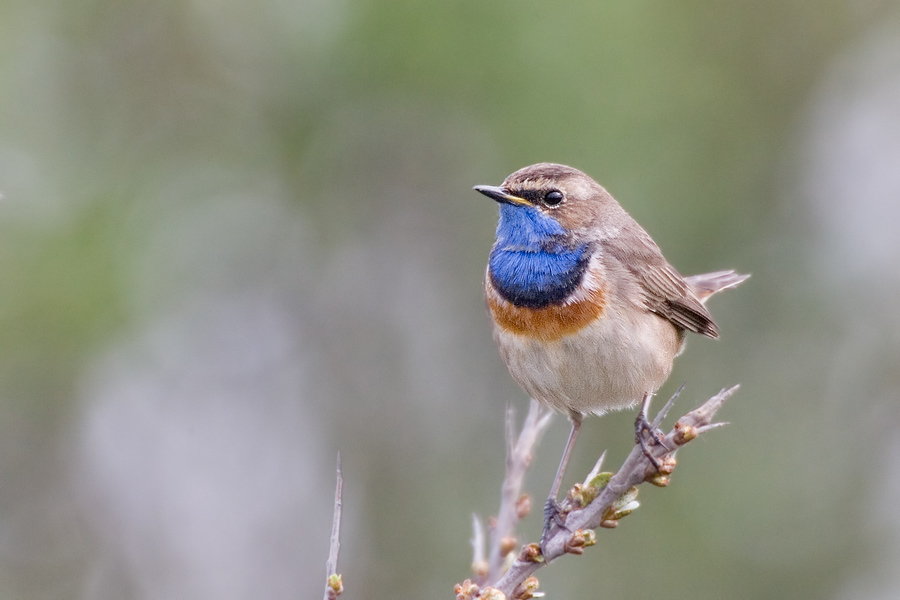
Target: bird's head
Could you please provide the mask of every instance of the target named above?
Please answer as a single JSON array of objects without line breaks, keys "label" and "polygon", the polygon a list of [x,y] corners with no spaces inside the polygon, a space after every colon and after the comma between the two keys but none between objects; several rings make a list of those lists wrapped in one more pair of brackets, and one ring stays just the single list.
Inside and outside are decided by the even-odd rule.
[{"label": "bird's head", "polygon": [[534,241],[565,238],[570,242],[575,238],[589,237],[588,232],[597,230],[600,217],[613,205],[613,211],[620,208],[605,189],[581,171],[561,164],[539,163],[519,170],[508,176],[500,186],[478,185],[474,189],[500,203],[500,222],[497,233],[499,239],[509,236],[516,229],[520,238],[525,234]]},{"label": "bird's head", "polygon": [[500,186],[475,186],[475,190],[497,201],[500,206],[500,217],[489,265],[492,282],[504,296],[519,304],[537,306],[559,301],[571,293],[581,278],[594,245],[604,228],[603,215],[622,211],[608,193],[592,179],[577,169],[558,164],[541,163],[521,169],[508,176]]}]

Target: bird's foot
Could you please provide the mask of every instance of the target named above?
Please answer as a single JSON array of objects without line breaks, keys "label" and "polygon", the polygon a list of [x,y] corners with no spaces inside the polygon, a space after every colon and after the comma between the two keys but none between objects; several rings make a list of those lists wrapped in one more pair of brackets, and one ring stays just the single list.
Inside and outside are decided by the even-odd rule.
[{"label": "bird's foot", "polygon": [[540,541],[540,545],[543,551],[545,543],[549,540],[551,531],[554,525],[568,531],[565,525],[565,518],[562,512],[562,506],[555,498],[549,497],[544,506],[544,518],[543,529]]},{"label": "bird's foot", "polygon": [[660,471],[660,463],[652,454],[644,433],[648,433],[650,438],[654,444],[663,445],[663,436],[661,431],[654,427],[648,420],[643,411],[641,411],[636,419],[635,424],[636,442],[640,445],[643,455],[647,458],[657,471]]}]

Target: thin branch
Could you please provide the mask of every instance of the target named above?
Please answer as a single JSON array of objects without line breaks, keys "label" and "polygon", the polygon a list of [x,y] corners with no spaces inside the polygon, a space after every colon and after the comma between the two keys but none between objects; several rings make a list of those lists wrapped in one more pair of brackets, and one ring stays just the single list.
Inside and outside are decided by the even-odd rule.
[{"label": "thin branch", "polygon": [[661,424],[685,388],[685,384],[683,382],[669,399],[659,412],[652,424],[652,427],[659,428]]},{"label": "thin branch", "polygon": [[500,576],[505,556],[517,545],[514,537],[516,524],[522,518],[524,510],[520,503],[521,491],[525,474],[533,458],[533,451],[554,415],[549,410],[542,408],[538,402],[532,399],[518,439],[514,433],[514,415],[511,409],[507,410],[506,430],[507,434],[507,455],[506,474],[502,488],[501,502],[496,524],[492,532],[489,558],[488,581],[495,580]]},{"label": "thin branch", "polygon": [[336,483],[333,520],[329,556],[326,564],[327,574],[324,600],[334,600],[343,592],[343,588],[341,575],[337,574],[337,564],[340,547],[340,529],[342,506],[342,481],[340,453],[338,453],[337,460],[336,479]]},{"label": "thin branch", "polygon": [[[536,544],[529,544],[523,547],[519,556],[501,578],[489,587],[479,590],[481,599],[499,591],[511,600],[518,598],[530,598],[538,583],[531,574],[563,554],[581,554],[585,547],[596,542],[594,530],[598,527],[615,527],[619,518],[627,514],[634,506],[635,486],[647,481],[659,486],[667,485],[675,464],[675,451],[701,434],[723,424],[712,422],[712,418],[726,400],[737,391],[738,385],[715,395],[698,408],[684,415],[664,438],[663,443],[649,446],[650,452],[663,467],[658,473],[637,443],[618,472],[614,474],[591,502],[582,508],[570,498],[564,503],[565,529],[558,527],[549,536],[543,548]],[[669,410],[668,402],[663,411]]]},{"label": "thin branch", "polygon": [[515,428],[515,410],[513,404],[508,402],[506,408],[505,431],[505,436],[507,455],[507,461],[509,461],[509,457],[513,454],[516,441]]},{"label": "thin branch", "polygon": [[587,485],[599,474],[606,457],[606,450],[600,456],[596,462],[594,466],[586,477],[583,485]]},{"label": "thin branch", "polygon": [[488,564],[484,552],[485,545],[484,542],[484,526],[476,514],[472,512],[472,571],[479,581],[483,581],[487,576],[488,572]]}]

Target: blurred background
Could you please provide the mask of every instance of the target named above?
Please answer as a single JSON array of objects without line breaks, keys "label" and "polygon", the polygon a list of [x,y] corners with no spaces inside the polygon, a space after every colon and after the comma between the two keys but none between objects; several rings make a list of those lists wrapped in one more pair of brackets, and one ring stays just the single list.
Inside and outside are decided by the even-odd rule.
[{"label": "blurred background", "polygon": [[[652,235],[683,274],[733,268],[754,274],[749,282],[711,302],[723,336],[718,342],[693,337],[661,396],[686,383],[679,415],[727,385],[743,384],[720,416],[733,424],[684,449],[670,488],[641,490],[642,507],[579,559],[564,559],[538,574],[549,597],[659,598],[771,598],[884,599],[900,597],[900,434],[900,8],[895,1],[763,0],[753,3],[567,0],[551,3],[408,0],[208,0],[143,2],[11,0],[0,7],[0,597],[115,599],[321,598],[330,531],[335,457],[340,450],[345,471],[342,571],[348,598],[447,598],[470,571],[470,515],[496,512],[504,463],[504,410],[511,402],[523,417],[528,401],[509,377],[493,346],[480,287],[498,209],[470,186],[499,183],[510,171],[541,160],[572,164],[602,182]],[[633,411],[586,422],[569,471],[569,483],[584,475],[604,448],[613,468],[631,447]],[[525,486],[539,500],[546,494],[569,428],[558,417],[543,441]],[[537,538],[540,515],[522,523],[524,539]]]}]

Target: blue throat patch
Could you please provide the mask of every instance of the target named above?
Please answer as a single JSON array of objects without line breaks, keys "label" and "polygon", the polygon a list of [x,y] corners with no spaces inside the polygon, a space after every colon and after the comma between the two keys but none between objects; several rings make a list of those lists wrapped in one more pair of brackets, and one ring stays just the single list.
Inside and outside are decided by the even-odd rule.
[{"label": "blue throat patch", "polygon": [[574,247],[565,243],[566,232],[556,220],[540,212],[538,208],[500,204],[500,221],[496,233],[497,240],[489,257],[489,272],[492,284],[503,298],[515,305],[531,308],[541,308],[564,301],[580,284],[590,256],[587,243]]}]

